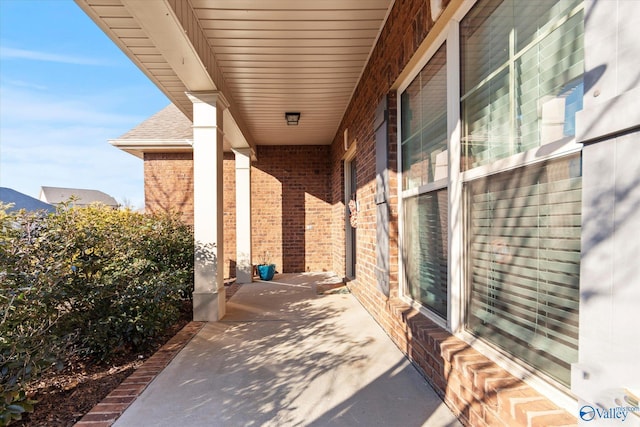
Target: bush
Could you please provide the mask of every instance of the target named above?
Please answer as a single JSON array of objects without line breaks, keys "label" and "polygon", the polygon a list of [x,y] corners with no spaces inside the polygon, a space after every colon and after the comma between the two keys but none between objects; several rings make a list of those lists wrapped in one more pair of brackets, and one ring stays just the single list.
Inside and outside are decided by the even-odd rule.
[{"label": "bush", "polygon": [[190,299],[193,286],[193,235],[189,228],[172,215],[144,215],[126,210],[120,211],[97,205],[84,208],[63,206],[54,214],[18,212],[8,214],[5,206],[0,205],[0,396],[0,425],[7,424],[32,406],[22,391],[26,384],[46,370],[63,364],[71,355],[77,354],[99,360],[107,360],[121,351],[146,351],[178,318],[185,301]]}]

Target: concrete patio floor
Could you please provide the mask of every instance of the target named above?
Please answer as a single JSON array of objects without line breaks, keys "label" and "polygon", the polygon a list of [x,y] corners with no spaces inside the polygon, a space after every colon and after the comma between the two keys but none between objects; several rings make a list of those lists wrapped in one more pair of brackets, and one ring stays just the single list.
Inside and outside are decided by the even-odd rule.
[{"label": "concrete patio floor", "polygon": [[125,411],[113,426],[356,426],[460,426],[459,422],[383,331],[351,294],[317,295],[316,286],[323,283],[335,283],[336,278],[326,274],[279,274],[270,282],[259,282],[243,285],[228,302],[226,316],[219,322],[206,324],[198,333]]}]

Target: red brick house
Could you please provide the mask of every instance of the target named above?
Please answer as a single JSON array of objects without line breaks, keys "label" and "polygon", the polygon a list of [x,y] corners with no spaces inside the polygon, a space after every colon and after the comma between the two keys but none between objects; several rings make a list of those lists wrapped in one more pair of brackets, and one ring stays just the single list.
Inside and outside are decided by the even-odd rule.
[{"label": "red brick house", "polygon": [[[193,318],[214,321],[224,316],[223,275],[250,282],[252,267],[267,251],[280,272],[333,271],[348,278],[351,291],[467,425],[572,425],[602,417],[604,408],[627,414],[626,423],[640,422],[637,316],[640,293],[639,241],[640,213],[640,114],[639,45],[634,38],[634,24],[640,23],[640,3],[632,1],[401,0],[236,1],[214,0],[76,0],[79,5],[174,103],[113,143],[144,159],[146,208],[179,211],[194,224],[197,249]],[[288,113],[299,113],[297,125],[288,122]]]}]

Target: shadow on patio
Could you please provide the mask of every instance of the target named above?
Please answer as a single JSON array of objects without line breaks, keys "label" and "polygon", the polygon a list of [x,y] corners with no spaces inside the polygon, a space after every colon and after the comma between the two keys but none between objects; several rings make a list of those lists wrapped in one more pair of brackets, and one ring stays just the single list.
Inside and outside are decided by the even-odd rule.
[{"label": "shadow on patio", "polygon": [[350,294],[318,295],[315,288],[318,284],[335,282],[336,278],[325,274],[278,274],[273,282],[257,282],[242,286],[227,304],[227,314],[221,322],[207,324],[147,388],[116,422],[115,426],[239,426],[365,425],[442,426],[459,425],[457,421],[414,368],[397,349],[383,331]]}]

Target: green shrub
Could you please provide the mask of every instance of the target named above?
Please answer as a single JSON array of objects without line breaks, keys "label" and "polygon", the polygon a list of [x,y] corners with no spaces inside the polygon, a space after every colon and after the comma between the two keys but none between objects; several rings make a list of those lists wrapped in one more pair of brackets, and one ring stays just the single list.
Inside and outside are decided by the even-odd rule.
[{"label": "green shrub", "polygon": [[0,205],[0,393],[0,425],[6,424],[30,408],[33,402],[28,401],[22,392],[26,384],[46,370],[61,365],[70,355],[77,354],[105,361],[121,351],[145,351],[178,319],[185,300],[190,300],[193,286],[193,235],[191,229],[171,215],[147,215],[99,206],[80,208],[64,205],[54,214],[18,212],[6,213],[6,206]]},{"label": "green shrub", "polygon": [[5,425],[15,419],[20,419],[22,413],[32,409],[32,402],[27,399],[23,390],[24,385],[42,371],[54,365],[59,358],[65,340],[52,334],[51,328],[55,325],[58,318],[58,311],[52,301],[60,276],[55,270],[59,268],[54,260],[42,256],[42,249],[46,245],[43,236],[47,228],[48,217],[40,213],[29,213],[7,214],[4,206],[0,206],[0,384],[0,425]]},{"label": "green shrub", "polygon": [[72,314],[61,321],[61,329],[66,332],[79,331],[83,338],[80,348],[84,353],[103,359],[107,359],[123,348],[143,350],[178,319],[182,299],[190,298],[193,281],[193,237],[190,229],[175,218],[167,215],[146,216],[127,211],[114,211],[103,207],[94,206],[83,209],[68,209],[57,216],[60,228],[73,238],[72,250],[66,254],[69,265],[70,277],[66,284],[69,294],[75,297],[69,301]]}]

